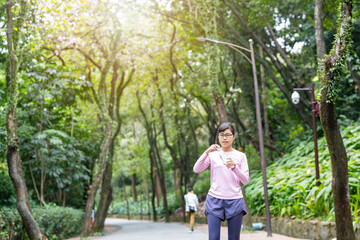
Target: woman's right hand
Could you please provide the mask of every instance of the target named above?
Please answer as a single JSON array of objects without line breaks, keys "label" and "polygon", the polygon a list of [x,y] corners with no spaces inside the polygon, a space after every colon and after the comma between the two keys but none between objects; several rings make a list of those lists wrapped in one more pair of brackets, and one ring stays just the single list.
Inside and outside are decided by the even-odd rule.
[{"label": "woman's right hand", "polygon": [[211,153],[209,152],[217,151],[217,149],[220,149],[220,146],[216,144],[212,144],[205,152],[207,154]]}]

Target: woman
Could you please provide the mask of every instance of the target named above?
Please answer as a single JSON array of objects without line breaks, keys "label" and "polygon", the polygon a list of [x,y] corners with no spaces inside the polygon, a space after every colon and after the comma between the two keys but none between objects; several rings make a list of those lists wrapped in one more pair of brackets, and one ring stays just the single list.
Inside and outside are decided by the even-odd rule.
[{"label": "woman", "polygon": [[246,155],[232,148],[232,145],[235,138],[234,126],[230,123],[222,123],[218,130],[218,136],[221,147],[216,144],[211,145],[200,157],[195,164],[193,168],[195,173],[200,173],[210,166],[211,168],[211,185],[207,195],[205,212],[208,222],[209,236],[209,240],[220,240],[220,233],[221,221],[228,220],[228,240],[239,240],[243,216],[247,213],[239,181],[246,185],[249,181],[249,173]]}]

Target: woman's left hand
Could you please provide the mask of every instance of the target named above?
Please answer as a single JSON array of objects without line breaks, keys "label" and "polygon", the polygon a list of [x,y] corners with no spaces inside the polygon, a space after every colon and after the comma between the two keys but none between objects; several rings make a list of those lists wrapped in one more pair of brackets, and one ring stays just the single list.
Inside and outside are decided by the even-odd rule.
[{"label": "woman's left hand", "polygon": [[230,158],[227,158],[227,160],[225,164],[228,168],[234,169],[236,166],[236,162]]}]

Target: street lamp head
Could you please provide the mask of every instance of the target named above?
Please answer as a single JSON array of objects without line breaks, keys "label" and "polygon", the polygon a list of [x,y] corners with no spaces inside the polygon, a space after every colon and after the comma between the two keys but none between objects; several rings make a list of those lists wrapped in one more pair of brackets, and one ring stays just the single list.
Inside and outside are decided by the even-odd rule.
[{"label": "street lamp head", "polygon": [[291,97],[293,104],[298,104],[300,101],[300,96],[298,92],[296,91],[294,91],[291,96]]},{"label": "street lamp head", "polygon": [[212,39],[200,37],[199,37],[195,38],[195,39],[202,42],[209,42],[216,43],[220,43],[220,41]]},{"label": "street lamp head", "polygon": [[199,41],[204,42],[206,41],[206,39],[202,37],[196,37],[198,38],[194,38]]}]

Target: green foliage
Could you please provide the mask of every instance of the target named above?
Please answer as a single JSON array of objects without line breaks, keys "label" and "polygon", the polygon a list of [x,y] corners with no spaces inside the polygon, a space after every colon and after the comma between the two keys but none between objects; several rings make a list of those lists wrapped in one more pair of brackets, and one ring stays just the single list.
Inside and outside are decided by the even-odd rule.
[{"label": "green foliage", "polygon": [[34,210],[34,215],[40,227],[49,238],[50,239],[63,239],[68,237],[77,235],[80,231],[81,221],[82,223],[83,212],[80,210],[55,206],[48,206],[45,208],[40,208],[35,212]]},{"label": "green foliage", "polygon": [[251,145],[247,145],[245,149],[246,155],[248,161],[248,165],[249,169],[254,170],[260,170],[261,168],[261,162],[259,152]]},{"label": "green foliage", "polygon": [[[342,118],[346,117],[350,120],[354,121],[358,121],[360,118],[360,100],[359,96],[358,87],[349,70],[343,77],[339,90],[339,95],[338,93],[336,104],[335,102],[336,110],[337,114]],[[353,51],[348,57],[346,61],[352,63],[352,70],[355,73],[360,73],[360,60],[357,54]]]},{"label": "green foliage", "polygon": [[[41,172],[47,175],[47,184],[48,190],[57,191],[58,189],[62,189],[67,192],[71,191],[73,183],[82,184],[88,180],[88,170],[84,164],[85,160],[84,153],[79,149],[79,144],[76,139],[72,138],[62,131],[51,129],[36,133],[31,140],[22,144],[22,150],[27,152],[31,159],[24,161],[24,165],[31,167],[36,180],[40,182],[39,176],[41,176]],[[43,168],[43,164],[46,164],[46,168]]]},{"label": "green foliage", "polygon": [[0,211],[0,239],[2,240],[9,239],[27,239],[27,237],[25,229],[23,225],[19,214],[16,208],[1,208]]},{"label": "green foliage", "polygon": [[[71,208],[54,206],[48,206],[44,208],[37,207],[33,209],[33,214],[35,219],[39,226],[39,227],[48,238],[50,240],[59,240],[78,235],[81,229],[81,223],[83,215],[82,211]],[[22,240],[28,239],[25,229],[23,225],[19,214],[17,210],[13,208],[0,208],[0,239],[8,239],[10,240],[15,239]]]},{"label": "green foliage", "polygon": [[7,137],[6,128],[6,116],[7,108],[5,107],[5,103],[7,98],[5,89],[6,89],[5,73],[2,68],[1,70],[0,68],[0,163],[4,161],[5,161],[6,149],[6,135]]},{"label": "green foliage", "polygon": [[7,165],[0,162],[0,197],[1,195],[0,202],[0,206],[5,205],[11,205],[15,203],[16,201],[16,196],[14,188],[11,180],[8,174]]},{"label": "green foliage", "polygon": [[[274,163],[267,167],[268,187],[270,211],[273,216],[288,216],[307,219],[312,218],[317,218],[329,220],[334,220],[334,210],[332,192],[332,178],[330,156],[327,147],[325,138],[323,136],[319,141],[320,187],[316,187],[315,176],[315,171],[313,147],[313,142],[309,140],[300,144],[290,152]],[[358,166],[360,162],[360,125],[356,124],[342,129],[342,134],[347,151],[348,156],[350,200],[353,212],[354,221],[358,222],[360,212],[358,205],[360,199],[359,191],[360,175]],[[260,171],[251,172],[250,182],[245,188],[246,194],[253,214],[265,215],[263,192],[262,175]]]},{"label": "green foliage", "polygon": [[170,195],[169,193],[167,198],[168,204],[168,210],[170,214],[180,207],[181,205],[181,199],[179,199],[179,198],[175,193],[171,193]]},{"label": "green foliage", "polygon": [[[210,188],[210,171],[206,169],[207,173],[206,175],[205,172],[202,172],[202,174],[198,176],[199,178],[194,186],[193,185],[194,191],[197,195],[199,199],[205,199],[206,196]],[[201,176],[202,175],[204,176]]]},{"label": "green foliage", "polygon": [[[224,98],[230,121],[235,122],[236,116],[245,124],[243,133],[238,123],[239,135],[236,140],[236,147],[245,147],[250,169],[260,169],[259,153],[246,136],[257,138],[251,66],[236,52],[223,46],[197,42],[193,38],[203,36],[248,46],[248,38],[253,37],[222,1],[199,1],[170,1],[165,7],[155,1],[129,1],[113,4],[109,13],[104,0],[93,6],[92,1],[38,1],[34,6],[33,16],[28,25],[28,39],[21,40],[23,48],[30,51],[23,56],[24,60],[20,66],[18,115],[21,157],[24,164],[24,174],[30,194],[34,194],[30,166],[33,171],[36,184],[40,183],[41,170],[46,171],[45,201],[60,203],[59,193],[66,193],[66,204],[83,206],[84,194],[93,170],[97,171],[96,162],[98,158],[103,129],[99,125],[99,111],[94,107],[98,99],[90,99],[91,91],[98,88],[100,72],[94,65],[103,65],[107,55],[104,50],[113,49],[109,36],[116,30],[121,29],[120,50],[116,55],[120,65],[119,76],[133,66],[137,68],[134,79],[124,91],[119,103],[122,123],[120,135],[115,144],[113,172],[115,180],[120,176],[124,176],[127,190],[131,182],[131,174],[136,173],[139,186],[142,181],[150,182],[149,144],[134,93],[139,90],[145,111],[152,125],[164,166],[166,183],[169,192],[168,203],[170,212],[180,206],[180,196],[173,195],[173,169],[177,167],[164,143],[161,122],[165,122],[168,141],[175,149],[175,154],[192,177],[191,167],[201,153],[215,139],[205,140],[218,123],[213,93]],[[287,155],[277,163],[285,168],[273,170],[269,176],[272,182],[271,211],[279,215],[303,215],[307,217],[332,214],[328,160],[322,163],[322,186],[314,190],[312,142],[302,143],[308,130],[275,82],[266,73],[266,86],[267,102],[264,108],[268,110],[271,140],[282,153],[291,150],[295,153]],[[274,31],[277,38],[298,72],[298,77],[283,65],[287,77],[283,79],[279,70],[274,67],[265,50],[265,58],[269,68],[287,91],[298,83],[306,84],[314,77],[316,58],[313,17],[313,2],[296,0],[286,1],[252,0],[248,1],[232,1],[253,32],[257,32],[266,46],[274,46],[265,28],[269,25]],[[335,92],[342,126],[359,118],[359,99],[350,75],[346,75],[346,80],[331,88],[342,92]],[[6,140],[4,103],[6,98],[4,70],[0,68],[0,163],[5,162]],[[329,42],[332,38],[333,19],[336,8],[332,0],[325,5],[325,24]],[[194,187],[197,194],[205,196],[210,186],[209,171],[200,174]],[[12,203],[11,182],[4,167],[0,181],[0,190],[9,197],[5,204]],[[254,181],[260,189],[248,187],[253,193],[253,206],[262,212],[261,192],[262,180],[255,177]],[[351,192],[353,209],[358,216],[358,184],[352,180]],[[139,214],[141,200],[144,212],[147,207],[147,199],[142,199],[136,203],[130,202],[131,214]],[[126,214],[126,201],[113,203],[110,212]],[[115,9],[122,18],[110,24],[106,21]],[[165,100],[161,110],[158,90],[154,83],[155,77]],[[114,194],[122,199],[122,184],[116,183]],[[305,45],[298,53],[290,51],[298,43]],[[359,72],[358,56],[353,55],[354,68]],[[242,93],[231,93],[231,87],[244,89]],[[110,71],[105,81],[109,84],[114,73]],[[46,169],[41,168],[41,158],[48,164]],[[88,54],[87,60],[78,52],[74,48]],[[356,161],[349,166],[356,173]],[[342,74],[344,64],[340,64],[338,72]],[[354,37],[354,46],[359,46],[359,41]],[[258,56],[258,46],[255,41],[255,52]],[[322,152],[326,146],[321,139]],[[276,54],[280,64],[284,60]],[[0,23],[5,30],[4,18]],[[360,47],[354,49],[359,54]],[[2,51],[0,59],[5,59]],[[111,95],[109,87],[106,94]]]},{"label": "green foliage", "polygon": [[[284,99],[273,84],[270,84],[270,88],[267,92],[267,105],[269,120],[269,127],[273,130],[270,132],[276,132],[276,140],[278,144],[277,146],[281,152],[288,152],[293,146],[297,146],[300,142],[306,140],[307,133],[310,129],[305,127],[303,122],[299,118],[291,105],[286,99]],[[257,153],[257,158],[259,158],[259,153]],[[249,161],[252,161],[249,156]],[[246,155],[248,150],[246,149]]]},{"label": "green foliage", "polygon": [[[76,67],[70,65],[66,66],[57,65],[55,61],[50,60],[46,62],[38,51],[35,56],[30,54],[21,66],[22,70],[19,74],[19,95],[21,100],[18,105],[18,118],[21,158],[24,165],[24,175],[30,194],[35,194],[32,174],[39,190],[42,176],[45,181],[45,201],[55,202],[60,205],[64,200],[71,206],[82,207],[84,199],[83,193],[89,179],[89,171],[87,163],[96,157],[97,131],[92,129],[91,121],[92,117],[89,117],[90,121],[83,121],[81,111],[81,105],[78,98],[82,96],[84,88],[88,86],[87,82],[82,78],[78,77]],[[6,137],[2,133],[0,125],[0,155],[5,149]],[[1,114],[0,119],[6,118],[5,114]],[[44,175],[39,174],[43,170]],[[4,142],[4,148],[1,147]]]}]

